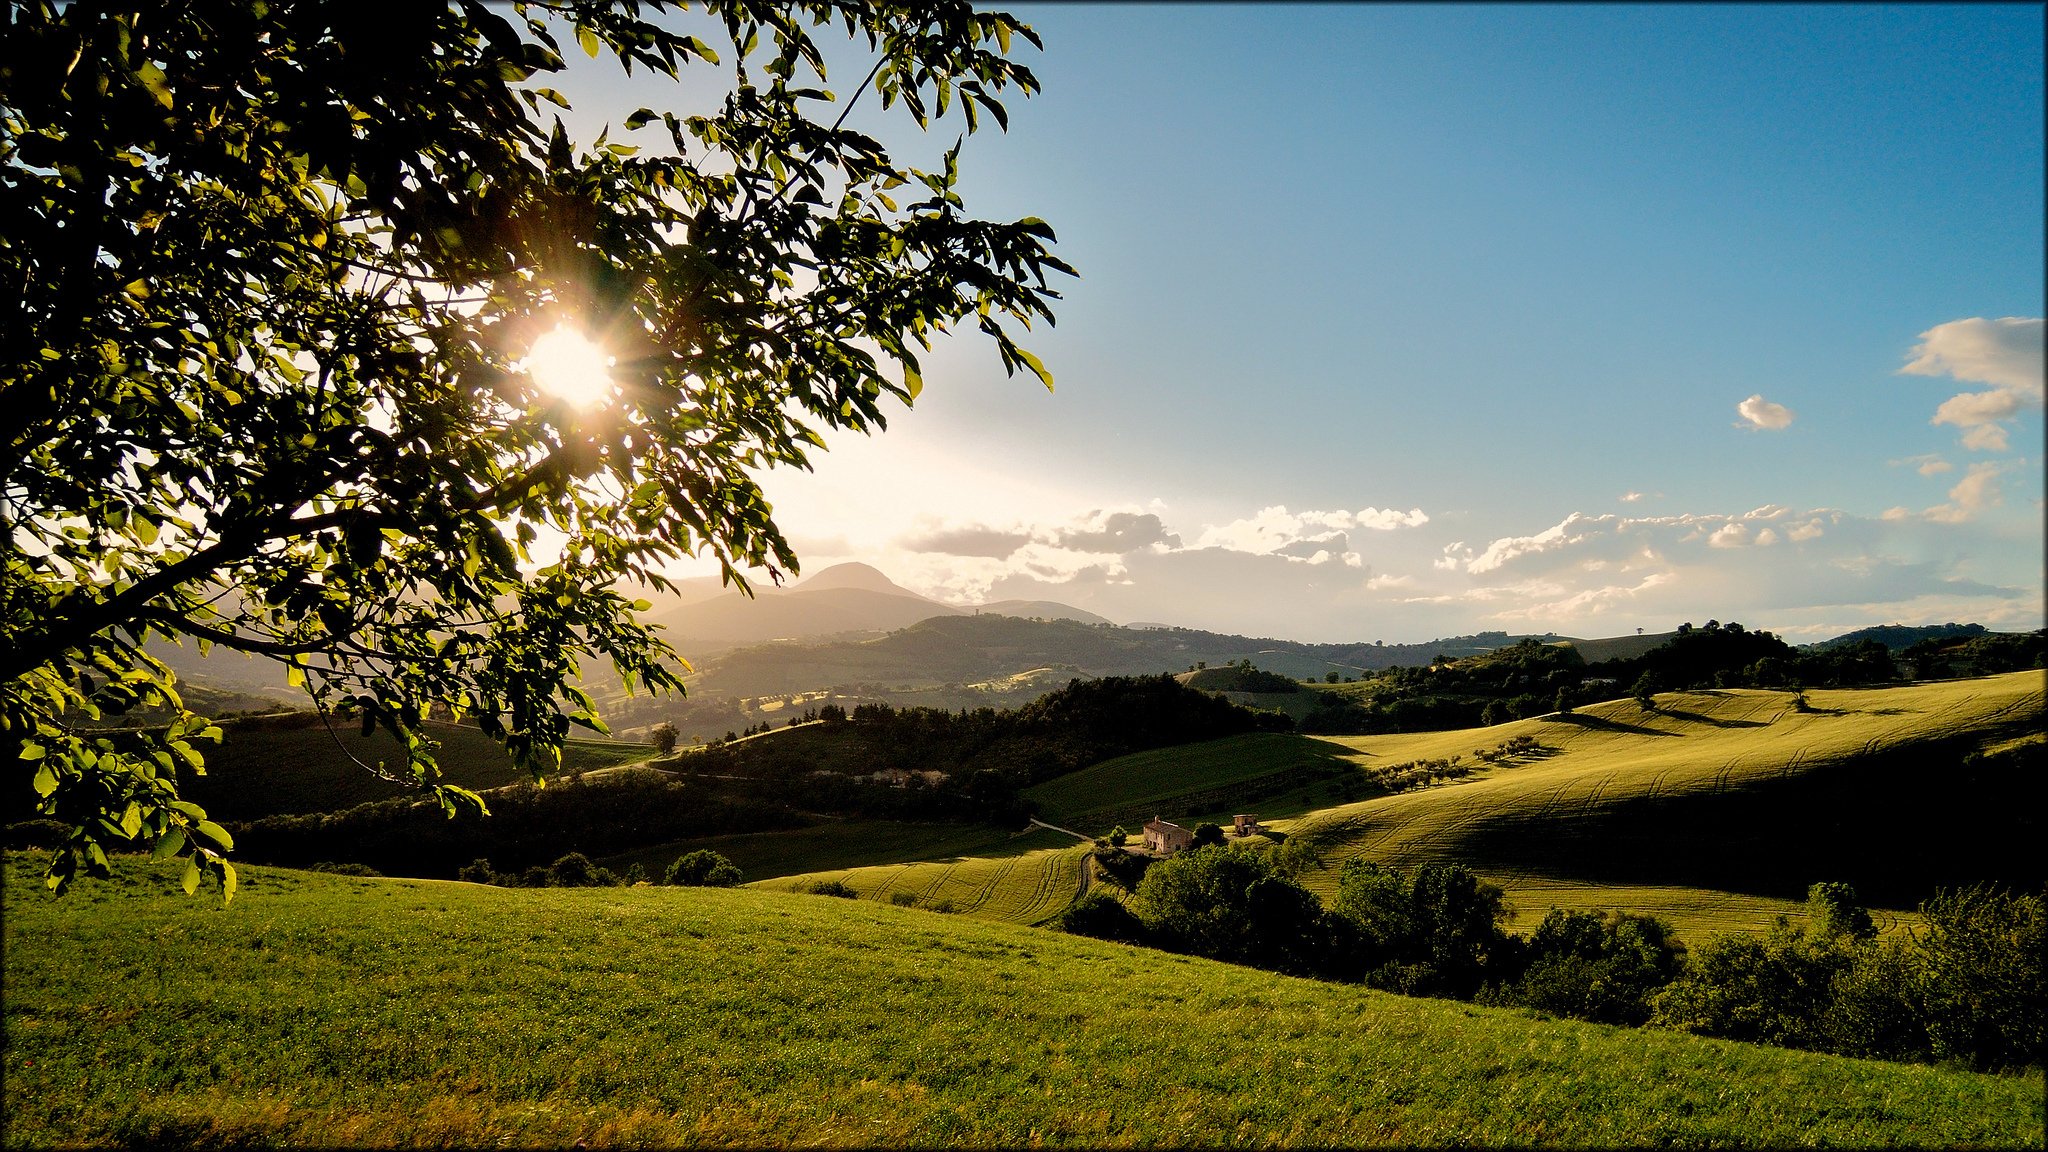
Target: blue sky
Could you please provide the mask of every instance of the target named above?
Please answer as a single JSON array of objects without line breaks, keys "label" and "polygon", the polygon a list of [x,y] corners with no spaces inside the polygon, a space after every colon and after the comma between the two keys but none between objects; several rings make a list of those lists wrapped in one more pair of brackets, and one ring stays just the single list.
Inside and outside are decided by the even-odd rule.
[{"label": "blue sky", "polygon": [[[1054,328],[1027,342],[1059,377],[1057,393],[1002,375],[990,348],[961,339],[932,358],[925,395],[878,439],[839,438],[814,472],[763,479],[809,571],[844,559],[871,562],[917,591],[961,602],[1021,596],[1060,600],[1112,617],[1317,640],[1417,640],[1486,628],[1601,636],[1719,617],[1809,640],[1871,623],[1973,620],[2011,629],[2042,625],[2043,16],[2040,7],[1691,7],[1019,5],[1047,46],[1026,56],[1045,92],[1011,104],[1012,131],[972,136],[962,154],[968,207],[980,215],[1045,217],[1078,271]],[[633,104],[621,93],[567,86],[583,112]],[[892,144],[929,155],[953,140],[887,130]]]}]

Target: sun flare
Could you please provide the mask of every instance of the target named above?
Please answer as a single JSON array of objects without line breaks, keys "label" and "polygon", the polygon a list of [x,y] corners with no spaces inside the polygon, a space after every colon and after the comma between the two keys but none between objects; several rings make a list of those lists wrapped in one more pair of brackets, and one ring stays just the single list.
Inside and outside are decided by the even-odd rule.
[{"label": "sun flare", "polygon": [[607,399],[614,391],[610,371],[612,359],[605,349],[571,326],[562,324],[542,335],[534,342],[525,360],[525,368],[542,389],[578,407],[587,407]]}]

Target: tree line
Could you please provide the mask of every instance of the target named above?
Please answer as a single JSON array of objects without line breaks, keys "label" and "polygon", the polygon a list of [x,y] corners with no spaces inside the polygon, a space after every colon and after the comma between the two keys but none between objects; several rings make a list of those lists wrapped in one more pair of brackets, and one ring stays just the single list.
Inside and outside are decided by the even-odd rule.
[{"label": "tree line", "polygon": [[[2039,1065],[2048,1057],[2048,997],[2039,963],[2048,942],[2048,899],[1987,885],[1939,892],[1918,907],[1923,927],[1882,935],[1848,884],[1818,883],[1809,888],[1805,928],[1781,917],[1767,934],[1724,934],[1690,950],[1660,918],[1621,912],[1551,911],[1526,938],[1507,931],[1503,892],[1460,865],[1425,864],[1408,870],[1354,858],[1343,865],[1334,899],[1328,906],[1299,882],[1300,871],[1320,863],[1309,846],[1286,842],[1274,849],[1209,845],[1145,866],[1126,901],[1099,888],[1068,908],[1058,923],[1066,931],[1313,978],[1349,982],[1402,994],[1457,999],[1619,1025],[1647,1025],[1724,1038],[1890,1060],[1963,1061],[1981,1069]],[[1104,869],[1128,886],[1132,868]]]}]

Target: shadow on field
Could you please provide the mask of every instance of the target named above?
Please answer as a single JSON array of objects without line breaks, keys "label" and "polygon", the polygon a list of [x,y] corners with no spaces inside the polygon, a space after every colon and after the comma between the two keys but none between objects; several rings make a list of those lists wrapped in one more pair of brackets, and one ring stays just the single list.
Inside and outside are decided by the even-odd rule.
[{"label": "shadow on field", "polygon": [[2048,881],[2048,862],[2038,848],[2048,833],[2048,775],[2020,762],[1965,761],[1981,740],[1956,738],[1833,763],[1808,764],[1789,774],[1755,777],[1719,790],[1691,789],[1630,797],[1569,812],[1494,813],[1464,824],[1432,851],[1484,871],[1520,871],[1597,883],[1698,887],[1797,900],[1815,880],[1837,880],[1851,883],[1863,899],[1878,907],[1911,908],[1940,888],[1959,888],[1986,882],[2036,892]]},{"label": "shadow on field", "polygon": [[1768,723],[1763,721],[1723,719],[1693,712],[1669,708],[1660,708],[1663,714],[1676,719],[1694,722],[1725,729],[1767,727]]},{"label": "shadow on field", "polygon": [[1574,725],[1595,730],[1648,736],[1671,737],[1679,734],[1626,723],[1592,715],[1574,712],[1567,714],[1552,714],[1544,718],[1549,722]]}]

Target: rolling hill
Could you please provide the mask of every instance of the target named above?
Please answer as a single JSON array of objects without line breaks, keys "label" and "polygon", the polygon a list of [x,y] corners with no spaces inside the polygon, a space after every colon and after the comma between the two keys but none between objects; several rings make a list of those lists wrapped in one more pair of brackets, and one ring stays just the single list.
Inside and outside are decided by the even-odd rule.
[{"label": "rolling hill", "polygon": [[177,893],[176,862],[123,861],[121,878],[53,899],[34,880],[37,859],[6,859],[4,1024],[8,1147],[101,1146],[1037,1145],[1791,1145],[2025,1146],[2038,1143],[2043,1117],[2040,1075],[1982,1075],[1534,1017],[1520,1010],[1403,997],[1001,923],[879,904],[756,891],[659,888],[506,890],[462,883],[360,879],[251,867],[232,906]]},{"label": "rolling hill", "polygon": [[[2032,891],[2048,880],[2039,851],[2048,779],[2022,758],[1971,763],[1968,754],[2037,737],[2043,710],[2042,672],[1885,689],[1811,691],[1807,713],[1795,710],[1791,693],[1747,689],[1663,694],[1653,714],[1629,700],[1486,728],[1392,736],[1325,738],[1256,734],[1120,757],[1032,788],[1048,821],[1093,836],[1156,813],[1187,826],[1252,810],[1284,836],[1311,844],[1324,860],[1303,882],[1329,897],[1342,862],[1353,855],[1405,866],[1430,861],[1464,863],[1504,886],[1527,920],[1551,906],[1651,911],[1694,933],[1766,926],[1775,914],[1795,913],[1807,885],[1821,879],[1847,880],[1874,906],[1909,909],[1937,888],[1998,879]],[[1477,772],[1418,790],[1342,802],[1346,790],[1371,794],[1369,773],[1413,762],[1454,758]],[[782,888],[831,877],[879,900],[898,890],[892,865],[811,854],[815,874],[778,881]],[[1527,752],[1483,763],[1474,754],[1525,737]],[[955,871],[999,878],[960,859]]]}]

